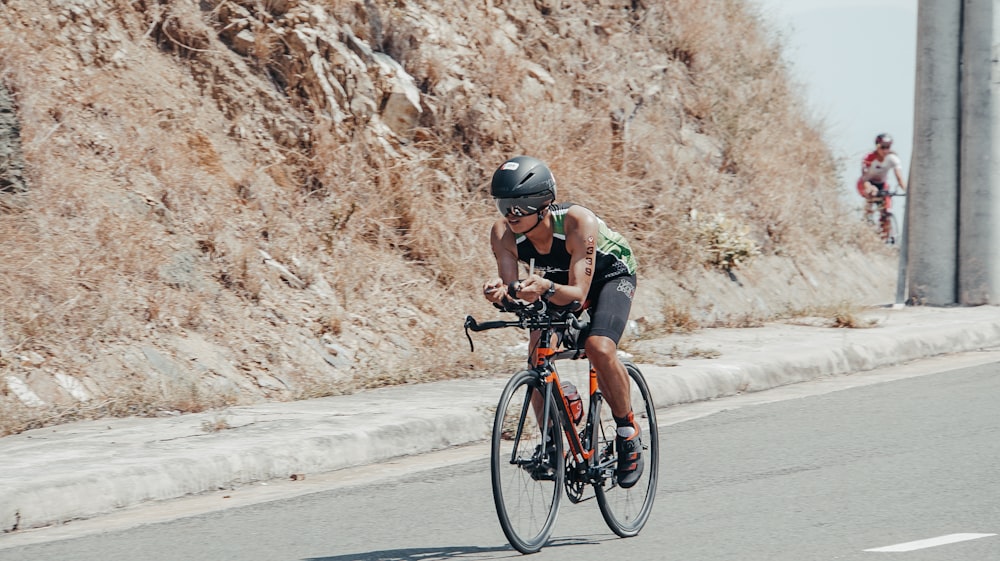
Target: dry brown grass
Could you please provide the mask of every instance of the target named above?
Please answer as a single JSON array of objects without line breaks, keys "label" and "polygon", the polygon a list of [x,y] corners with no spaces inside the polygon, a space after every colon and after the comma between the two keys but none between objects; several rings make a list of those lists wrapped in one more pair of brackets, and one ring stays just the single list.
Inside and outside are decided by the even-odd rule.
[{"label": "dry brown grass", "polygon": [[224,416],[219,416],[217,415],[202,422],[202,430],[207,433],[219,432],[233,428],[229,423],[229,420]]},{"label": "dry brown grass", "polygon": [[241,402],[233,395],[229,399],[216,395],[205,395],[194,380],[178,384],[167,384],[145,380],[119,380],[116,387],[100,398],[82,402],[51,404],[40,407],[29,407],[15,399],[0,399],[0,437],[19,433],[27,430],[76,421],[89,420],[111,417],[127,417],[131,416],[158,417],[200,412],[234,405]]},{"label": "dry brown grass", "polygon": [[[559,180],[560,198],[586,204],[634,241],[644,276],[712,264],[712,253],[690,216],[722,214],[764,252],[793,254],[801,248],[856,243],[858,229],[844,226],[846,213],[836,197],[834,164],[822,138],[822,125],[807,116],[779,53],[780,45],[741,1],[670,0],[631,10],[567,3],[544,14],[529,0],[479,3],[320,2],[332,17],[403,64],[422,90],[424,111],[411,139],[381,144],[360,115],[337,125],[321,112],[313,90],[288,80],[304,61],[288,61],[281,41],[260,25],[252,53],[241,57],[219,39],[217,1],[203,13],[192,2],[101,0],[105,16],[88,37],[60,28],[60,7],[9,0],[0,33],[0,77],[16,97],[31,188],[26,201],[1,194],[0,349],[0,375],[23,375],[14,357],[30,351],[44,356],[48,368],[98,382],[96,405],[56,404],[50,413],[25,409],[9,394],[0,397],[0,433],[76,418],[201,410],[246,399],[294,399],[338,394],[381,385],[483,375],[509,367],[512,361],[487,351],[519,339],[514,333],[478,337],[479,352],[469,355],[460,325],[467,309],[485,317],[493,311],[473,294],[481,280],[495,273],[485,239],[494,212],[487,198],[488,180],[495,166],[514,153],[534,154],[548,161]],[[96,357],[146,345],[170,351],[170,338],[194,334],[225,350],[247,379],[272,373],[289,387],[233,396],[195,377],[181,389],[128,385],[127,398],[95,368]],[[340,378],[309,370],[284,350],[288,341],[304,336],[356,342],[355,368]],[[692,330],[691,314],[675,309],[660,329]],[[443,24],[439,35],[429,36],[414,12]],[[277,19],[266,3],[245,3],[256,17]],[[146,376],[134,366],[121,366],[120,380]]]},{"label": "dry brown grass", "polygon": [[878,325],[879,319],[862,317],[868,309],[852,302],[843,301],[832,305],[793,310],[789,310],[786,315],[792,322],[809,320],[809,318],[820,319],[825,326],[835,328],[871,328]]}]

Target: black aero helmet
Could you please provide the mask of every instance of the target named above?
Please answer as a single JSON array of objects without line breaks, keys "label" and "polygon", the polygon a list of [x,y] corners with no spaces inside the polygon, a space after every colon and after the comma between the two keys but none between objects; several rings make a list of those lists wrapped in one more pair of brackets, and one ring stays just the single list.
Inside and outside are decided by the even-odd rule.
[{"label": "black aero helmet", "polygon": [[891,147],[893,140],[890,134],[886,133],[882,133],[877,135],[875,142],[876,145],[880,145],[886,148]]},{"label": "black aero helmet", "polygon": [[494,172],[491,182],[491,194],[496,201],[498,209],[504,215],[511,213],[521,216],[537,212],[556,198],[556,183],[553,175],[545,163],[535,158],[527,156],[517,156],[506,161]]}]

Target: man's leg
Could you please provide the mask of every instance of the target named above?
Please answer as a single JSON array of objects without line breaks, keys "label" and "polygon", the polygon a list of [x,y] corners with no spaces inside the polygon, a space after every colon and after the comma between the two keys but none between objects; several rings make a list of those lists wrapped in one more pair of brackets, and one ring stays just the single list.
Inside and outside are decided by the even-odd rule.
[{"label": "man's leg", "polygon": [[617,357],[617,345],[608,337],[592,336],[587,339],[587,355],[598,374],[598,383],[611,409],[616,425],[616,447],[618,458],[616,473],[619,485],[623,488],[629,488],[635,485],[642,476],[644,465],[641,454],[642,448],[642,438],[632,410],[630,398],[630,379],[624,366]]},{"label": "man's leg", "polygon": [[592,290],[591,299],[593,305],[590,311],[591,317],[590,335],[586,338],[585,347],[587,357],[597,372],[599,385],[615,417],[624,417],[631,409],[629,398],[629,379],[625,368],[617,354],[619,342],[627,324],[637,279],[633,276],[614,279]]},{"label": "man's leg", "polygon": [[617,417],[625,417],[631,410],[629,390],[629,379],[625,368],[617,355],[617,346],[613,340],[604,336],[589,336],[586,341],[586,355],[597,372],[599,386],[612,411],[613,415]]}]

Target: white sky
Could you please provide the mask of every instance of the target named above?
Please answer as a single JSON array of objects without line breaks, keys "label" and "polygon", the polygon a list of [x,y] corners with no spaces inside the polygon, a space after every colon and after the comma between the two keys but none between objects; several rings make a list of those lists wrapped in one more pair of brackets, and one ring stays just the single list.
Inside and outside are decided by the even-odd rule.
[{"label": "white sky", "polygon": [[861,157],[873,148],[875,135],[888,131],[894,138],[894,149],[903,160],[904,178],[908,178],[913,137],[913,122],[916,49],[917,0],[748,0],[760,6],[762,15],[785,40],[786,51],[783,56],[793,68],[793,79],[804,85],[807,105],[826,123],[826,138],[837,157],[841,159],[841,181],[849,201],[861,204],[853,185],[859,176]]}]

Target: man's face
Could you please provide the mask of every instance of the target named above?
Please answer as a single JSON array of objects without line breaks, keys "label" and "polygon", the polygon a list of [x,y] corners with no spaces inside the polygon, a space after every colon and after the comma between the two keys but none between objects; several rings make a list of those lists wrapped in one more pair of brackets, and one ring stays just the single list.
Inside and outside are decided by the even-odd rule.
[{"label": "man's face", "polygon": [[513,233],[518,234],[525,233],[537,224],[541,219],[536,212],[522,216],[517,215],[509,212],[504,217],[508,225]]},{"label": "man's face", "polygon": [[544,199],[532,198],[528,198],[509,198],[511,199],[499,198],[495,199],[495,203],[499,212],[503,215],[509,226],[514,233],[521,233],[525,232],[536,225],[540,219],[539,212],[549,201]]}]

